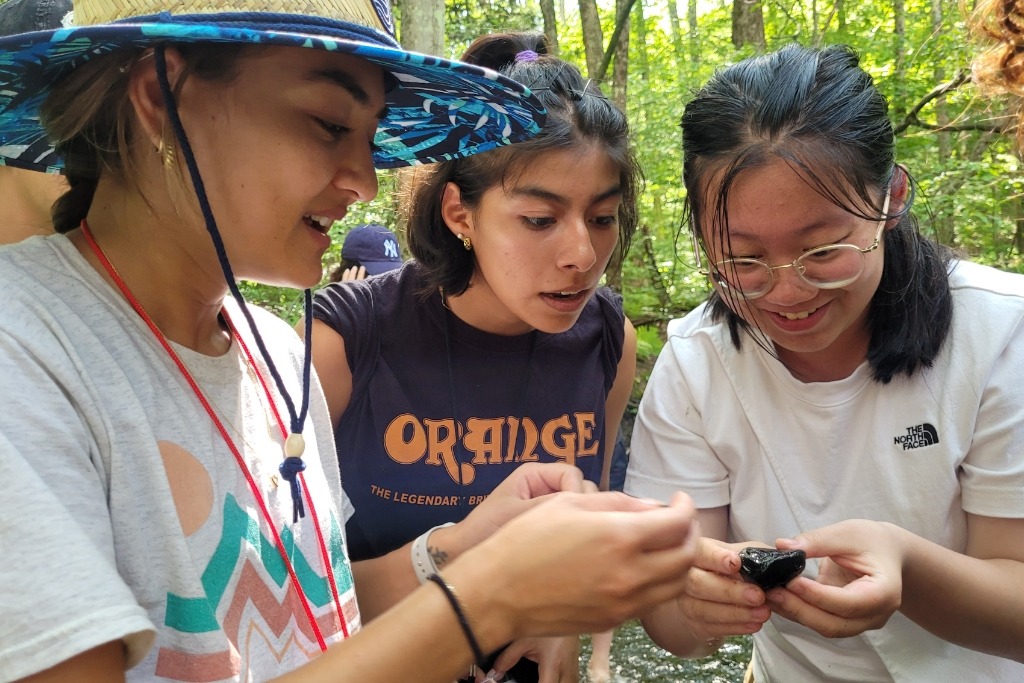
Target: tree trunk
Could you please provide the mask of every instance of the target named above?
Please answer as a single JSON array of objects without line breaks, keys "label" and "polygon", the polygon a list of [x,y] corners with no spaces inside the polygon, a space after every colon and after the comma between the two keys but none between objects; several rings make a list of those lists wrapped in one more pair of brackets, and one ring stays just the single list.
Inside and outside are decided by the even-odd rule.
[{"label": "tree trunk", "polygon": [[614,48],[614,60],[612,98],[622,111],[626,111],[627,97],[627,81],[629,62],[630,26],[629,12],[635,0],[616,0],[616,17],[625,13],[624,24],[617,34],[617,39]]},{"label": "tree trunk", "polygon": [[841,10],[841,0],[835,0],[827,15],[822,19],[819,13],[817,15],[817,6],[815,3],[815,25],[812,45],[819,48],[824,44],[826,35],[833,20]]},{"label": "tree trunk", "polygon": [[751,44],[760,52],[765,52],[766,44],[763,16],[761,0],[734,0],[732,15],[732,44],[738,49]]},{"label": "tree trunk", "polygon": [[556,14],[554,0],[540,0],[540,6],[543,17],[544,31],[550,47],[551,55],[558,56],[559,52]]},{"label": "tree trunk", "polygon": [[444,0],[396,0],[401,19],[400,32],[400,41],[403,47],[409,50],[436,55],[445,55],[445,28],[444,24],[445,6]]},{"label": "tree trunk", "polygon": [[[684,53],[684,49],[677,4],[677,0],[668,0],[668,9],[670,30],[672,43],[674,50],[674,59],[678,76],[678,82],[680,85],[685,82],[685,70],[684,65],[686,61],[686,56]],[[692,4],[698,0],[690,0]]]},{"label": "tree trunk", "polygon": [[[965,144],[961,150],[958,161],[963,162],[978,162],[989,153],[989,149],[999,138],[1003,134],[989,131],[982,134]],[[943,182],[935,186],[930,192],[936,195],[952,196],[957,194],[969,179],[965,173],[951,175]],[[940,232],[943,228],[940,221],[935,221],[936,239],[944,244],[955,246],[955,230],[950,231],[949,241],[940,238]],[[998,112],[993,112],[996,119],[1007,114],[1007,112]]]},{"label": "tree trunk", "polygon": [[597,77],[600,71],[604,50],[603,35],[596,0],[579,0],[581,23],[586,57],[587,73],[589,78]]},{"label": "tree trunk", "polygon": [[634,10],[633,22],[638,44],[636,54],[638,60],[641,79],[645,82],[649,80],[650,72],[647,51],[647,43],[646,20],[643,9],[643,4],[642,0],[637,0]]},{"label": "tree trunk", "polygon": [[894,120],[901,120],[906,112],[906,42],[905,9],[904,0],[893,0],[894,27],[893,54],[894,71],[893,76],[895,95],[891,109]]},{"label": "tree trunk", "polygon": [[653,247],[655,237],[647,223],[642,222],[638,225],[640,241],[643,249],[643,260],[648,272],[648,280],[655,292],[659,306],[659,310],[668,310],[671,305],[671,298],[668,292],[668,286],[658,267],[658,258]]},{"label": "tree trunk", "polygon": [[689,52],[689,56],[692,68],[699,66],[701,59],[700,43],[698,23],[698,0],[688,0],[687,7],[688,38]]},{"label": "tree trunk", "polygon": [[[955,240],[955,227],[952,216],[946,213],[936,217],[936,224],[937,238],[941,243],[949,245],[953,244]],[[952,158],[952,144],[951,133],[940,131],[937,134],[938,152],[937,167],[942,168],[946,161]],[[942,29],[943,15],[942,0],[930,0],[932,35],[939,35]],[[940,125],[947,125],[950,121],[947,98],[943,93],[934,102],[936,113],[936,122]],[[945,83],[947,78],[945,70],[940,60],[936,60],[933,73],[935,83]]]},{"label": "tree trunk", "polygon": [[590,77],[599,83],[604,81],[608,69],[619,48],[620,39],[625,36],[627,54],[624,60],[628,66],[628,51],[629,17],[632,7],[637,0],[616,0],[620,3],[616,11],[616,19],[612,34],[598,69],[590,72]]}]

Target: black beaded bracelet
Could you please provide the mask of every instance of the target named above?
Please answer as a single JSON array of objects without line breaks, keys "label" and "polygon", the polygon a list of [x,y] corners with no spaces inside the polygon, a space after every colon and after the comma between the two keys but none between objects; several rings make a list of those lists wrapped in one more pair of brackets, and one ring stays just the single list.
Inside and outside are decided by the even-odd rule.
[{"label": "black beaded bracelet", "polygon": [[436,584],[441,588],[449,602],[465,635],[473,654],[476,665],[486,670],[484,666],[486,658],[472,630],[470,623],[454,590],[440,574],[434,573],[426,578]]}]

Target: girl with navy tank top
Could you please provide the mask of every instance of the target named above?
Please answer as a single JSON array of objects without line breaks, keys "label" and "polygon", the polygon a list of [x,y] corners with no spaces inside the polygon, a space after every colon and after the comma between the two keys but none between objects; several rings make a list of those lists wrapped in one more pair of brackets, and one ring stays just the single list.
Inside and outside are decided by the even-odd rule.
[{"label": "girl with navy tank top", "polygon": [[[313,333],[314,363],[323,384],[334,425],[343,486],[356,509],[346,528],[353,560],[411,552],[415,564],[419,545],[439,567],[447,556],[444,524],[461,520],[515,469],[528,462],[561,462],[577,466],[595,487],[607,488],[611,455],[634,376],[636,334],[623,312],[621,297],[601,285],[608,266],[621,260],[636,226],[636,198],[642,182],[623,113],[572,65],[549,55],[543,34],[511,33],[480,37],[462,59],[498,71],[527,85],[548,109],[540,135],[509,148],[415,169],[405,180],[408,244],[414,258],[399,270],[361,281],[329,285],[315,296]],[[493,666],[518,681],[537,680],[537,667],[530,661],[508,669],[522,656],[561,671],[576,670],[577,641],[514,643]],[[374,609],[361,604],[367,619]]]}]

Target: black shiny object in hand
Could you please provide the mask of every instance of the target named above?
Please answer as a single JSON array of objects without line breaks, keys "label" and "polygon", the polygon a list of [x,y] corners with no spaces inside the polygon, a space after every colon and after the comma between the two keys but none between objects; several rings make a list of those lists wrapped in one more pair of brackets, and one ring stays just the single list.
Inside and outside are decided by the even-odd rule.
[{"label": "black shiny object in hand", "polygon": [[783,586],[802,573],[805,566],[806,554],[803,550],[791,550],[787,551],[768,548],[748,547],[739,552],[741,563],[740,574],[746,580],[756,584],[766,591]]}]

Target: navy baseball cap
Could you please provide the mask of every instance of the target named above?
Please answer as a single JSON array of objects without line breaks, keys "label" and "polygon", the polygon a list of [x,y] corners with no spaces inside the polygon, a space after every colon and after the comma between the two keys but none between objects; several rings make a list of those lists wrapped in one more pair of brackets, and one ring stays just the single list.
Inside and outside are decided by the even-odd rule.
[{"label": "navy baseball cap", "polygon": [[65,17],[72,9],[72,0],[9,0],[0,4],[0,35],[9,35],[60,28]]},{"label": "navy baseball cap", "polygon": [[341,255],[343,259],[358,262],[365,267],[367,275],[375,275],[399,268],[403,262],[400,252],[398,240],[392,231],[382,225],[372,224],[364,224],[355,227],[348,232],[343,243]]}]

